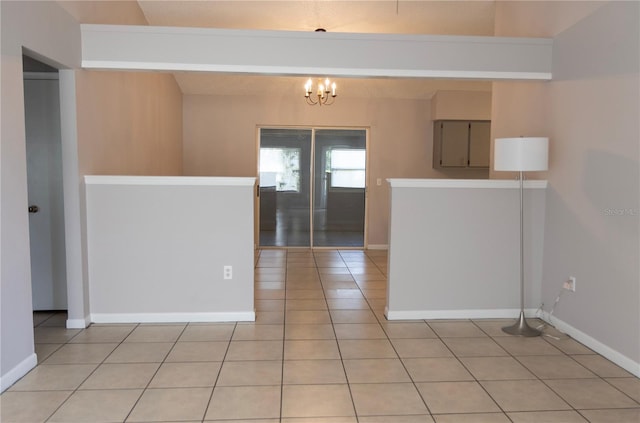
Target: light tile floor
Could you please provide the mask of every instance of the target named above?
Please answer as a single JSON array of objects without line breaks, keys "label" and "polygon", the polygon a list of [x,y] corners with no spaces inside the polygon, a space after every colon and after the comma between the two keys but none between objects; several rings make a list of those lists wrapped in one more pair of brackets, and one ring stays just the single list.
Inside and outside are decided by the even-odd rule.
[{"label": "light tile floor", "polygon": [[84,330],[65,330],[65,314],[34,314],[36,349],[40,364],[0,397],[1,422],[200,422],[306,423],[529,422],[640,422],[640,380],[575,341],[549,328],[552,337],[526,338],[509,337],[500,330],[509,320],[414,321],[388,322],[384,316],[387,253],[379,251],[307,251],[262,250],[256,253],[256,295],[257,323],[123,325],[94,325]]}]

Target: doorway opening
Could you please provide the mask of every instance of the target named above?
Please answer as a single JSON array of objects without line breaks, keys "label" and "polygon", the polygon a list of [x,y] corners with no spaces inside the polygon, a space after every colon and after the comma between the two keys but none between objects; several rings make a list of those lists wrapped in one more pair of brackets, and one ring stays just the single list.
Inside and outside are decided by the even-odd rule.
[{"label": "doorway opening", "polygon": [[363,248],[366,243],[366,178],[367,156],[367,130],[345,128],[327,129],[305,128],[259,128],[259,247],[304,247]]},{"label": "doorway opening", "polygon": [[23,55],[23,69],[28,199],[29,226],[31,269],[32,303],[34,312],[66,311],[68,307],[67,302],[67,287],[65,233],[62,151],[60,107],[59,73],[57,69],[28,56]]}]

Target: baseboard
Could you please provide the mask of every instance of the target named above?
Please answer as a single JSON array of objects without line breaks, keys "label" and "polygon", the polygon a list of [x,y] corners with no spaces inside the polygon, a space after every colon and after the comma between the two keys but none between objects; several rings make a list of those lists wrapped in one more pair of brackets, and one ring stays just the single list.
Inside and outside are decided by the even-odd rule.
[{"label": "baseboard", "polygon": [[83,319],[67,319],[66,324],[66,328],[69,329],[83,329],[87,327],[88,327],[91,322],[90,318],[91,317],[87,316]]},{"label": "baseboard", "polygon": [[255,321],[255,311],[249,311],[245,312],[212,312],[190,313],[91,313],[91,323],[175,323],[198,322],[224,322],[247,321]]},{"label": "baseboard", "polygon": [[636,362],[592,337],[554,316],[553,321],[551,321],[550,316],[548,312],[543,312],[541,318],[550,325],[554,327],[561,332],[566,334],[624,369],[637,377],[640,377],[640,363]]},{"label": "baseboard", "polygon": [[[520,309],[480,309],[458,310],[425,310],[403,311],[390,311],[385,307],[385,315],[388,320],[427,320],[450,319],[480,319],[503,318],[517,318],[520,312]],[[525,316],[530,317],[535,317],[537,309],[525,309]]]},{"label": "baseboard", "polygon": [[37,356],[34,352],[25,359],[6,373],[0,377],[0,392],[3,392],[11,386],[17,381],[25,375],[32,369],[37,365]]},{"label": "baseboard", "polygon": [[368,244],[367,247],[368,250],[388,250],[389,247],[388,244]]}]

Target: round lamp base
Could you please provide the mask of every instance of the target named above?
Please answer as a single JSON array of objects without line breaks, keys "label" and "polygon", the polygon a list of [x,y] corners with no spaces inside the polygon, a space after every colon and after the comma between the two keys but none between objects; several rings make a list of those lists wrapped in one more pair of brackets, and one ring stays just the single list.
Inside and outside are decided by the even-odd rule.
[{"label": "round lamp base", "polygon": [[530,327],[527,323],[522,310],[517,321],[513,325],[501,328],[507,334],[518,336],[531,337],[541,336],[541,331]]}]

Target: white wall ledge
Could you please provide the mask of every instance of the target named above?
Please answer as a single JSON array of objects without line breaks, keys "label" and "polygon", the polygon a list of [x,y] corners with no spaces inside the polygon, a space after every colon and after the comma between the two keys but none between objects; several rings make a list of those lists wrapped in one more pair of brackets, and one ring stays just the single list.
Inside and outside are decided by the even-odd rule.
[{"label": "white wall ledge", "polygon": [[132,176],[110,175],[85,175],[84,179],[86,185],[161,185],[165,186],[170,185],[199,186],[251,186],[255,185],[256,177],[203,177],[181,176]]},{"label": "white wall ledge", "polygon": [[[519,184],[518,180],[478,179],[413,179],[389,178],[387,180],[392,188],[478,188],[507,189],[519,188]],[[528,189],[543,189],[547,188],[548,182],[545,180],[525,180],[524,187]]]}]

